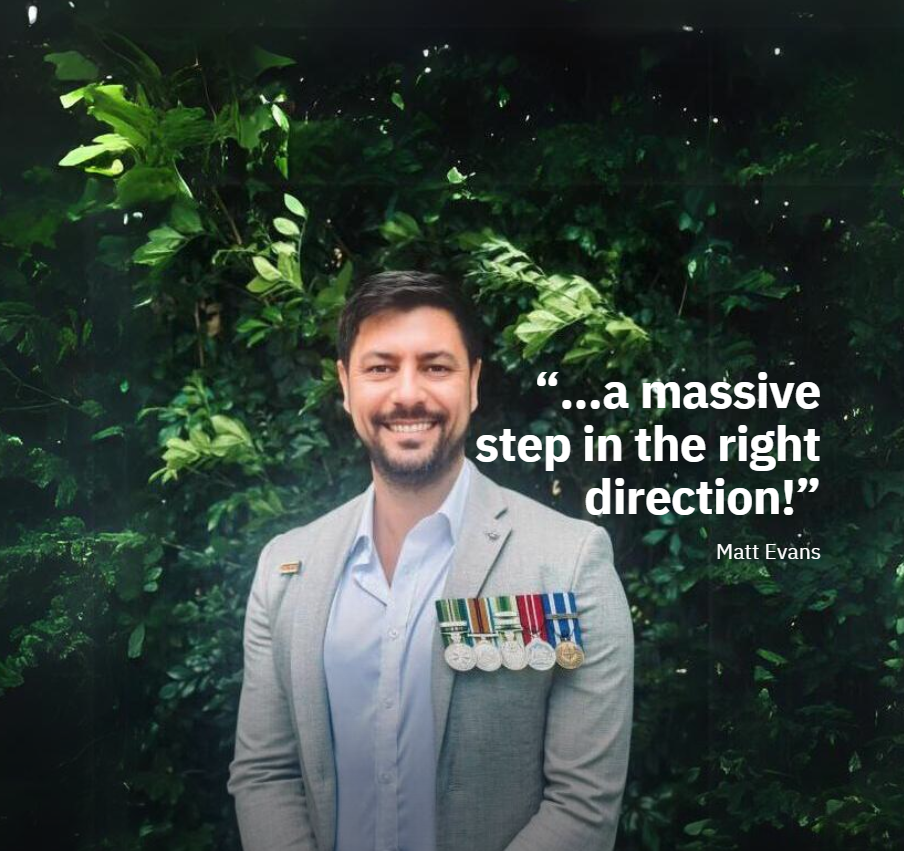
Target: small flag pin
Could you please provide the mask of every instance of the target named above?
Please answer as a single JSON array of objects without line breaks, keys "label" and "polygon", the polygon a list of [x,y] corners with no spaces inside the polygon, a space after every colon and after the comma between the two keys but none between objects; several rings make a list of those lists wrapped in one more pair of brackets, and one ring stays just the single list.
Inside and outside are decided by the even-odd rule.
[{"label": "small flag pin", "polygon": [[284,563],[279,566],[279,572],[284,575],[297,574],[301,566],[301,562],[295,561],[297,562],[292,562]]}]

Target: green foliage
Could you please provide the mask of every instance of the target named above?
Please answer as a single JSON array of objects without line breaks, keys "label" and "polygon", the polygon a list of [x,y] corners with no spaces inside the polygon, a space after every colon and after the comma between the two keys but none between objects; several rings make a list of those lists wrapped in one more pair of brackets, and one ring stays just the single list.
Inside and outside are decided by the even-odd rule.
[{"label": "green foliage", "polygon": [[[241,617],[257,554],[270,535],[311,519],[363,489],[369,474],[336,392],[335,324],[353,277],[386,268],[433,268],[458,274],[480,311],[488,344],[476,433],[628,433],[660,421],[676,434],[773,429],[775,412],[561,411],[559,398],[602,399],[609,380],[748,380],[764,369],[774,380],[815,380],[823,390],[818,412],[783,412],[790,431],[820,430],[823,460],[762,474],[737,461],[718,471],[737,486],[755,487],[807,472],[823,482],[789,517],[621,517],[607,520],[634,617],[638,648],[636,721],[619,847],[648,851],[778,847],[895,849],[904,830],[904,662],[904,425],[901,149],[894,95],[901,51],[875,49],[868,60],[801,38],[791,79],[773,70],[771,35],[623,41],[603,53],[582,43],[535,52],[515,39],[507,52],[431,43],[429,74],[406,46],[343,63],[316,29],[274,53],[242,36],[137,41],[89,27],[17,49],[28,108],[44,107],[48,119],[16,130],[33,162],[4,172],[0,200],[0,486],[6,508],[0,530],[0,698],[11,718],[2,747],[19,773],[3,800],[5,830],[30,844],[89,849],[237,849],[226,782],[241,674]],[[607,467],[574,460],[551,478],[522,464],[488,471],[496,478],[574,515]],[[809,562],[714,559],[717,542],[819,545],[823,558]],[[692,464],[650,465],[628,456],[618,470],[633,486],[692,486],[705,476]],[[561,373],[556,393],[538,393],[534,378],[541,369]]]}]

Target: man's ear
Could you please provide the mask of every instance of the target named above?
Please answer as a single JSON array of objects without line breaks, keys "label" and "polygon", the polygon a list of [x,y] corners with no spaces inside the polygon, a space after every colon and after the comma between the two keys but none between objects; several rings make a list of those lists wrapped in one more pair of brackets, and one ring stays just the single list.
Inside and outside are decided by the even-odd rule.
[{"label": "man's ear", "polygon": [[471,367],[470,380],[471,414],[478,408],[478,387],[482,364],[482,360],[478,358]]},{"label": "man's ear", "polygon": [[350,414],[349,399],[349,382],[347,370],[342,360],[337,360],[337,370],[338,376],[343,392],[343,406],[346,412]]}]

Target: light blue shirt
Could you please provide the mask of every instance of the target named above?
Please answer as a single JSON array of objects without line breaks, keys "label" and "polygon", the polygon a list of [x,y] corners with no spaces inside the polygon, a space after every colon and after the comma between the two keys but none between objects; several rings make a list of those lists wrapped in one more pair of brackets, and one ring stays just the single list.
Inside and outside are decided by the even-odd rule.
[{"label": "light blue shirt", "polygon": [[332,603],[324,644],[324,664],[328,691],[338,786],[336,851],[435,851],[435,741],[431,686],[432,645],[436,627],[435,600],[440,598],[460,534],[471,473],[471,462],[466,460],[455,483],[439,510],[418,522],[404,540],[390,587],[373,540],[374,489],[370,485],[360,525]]}]

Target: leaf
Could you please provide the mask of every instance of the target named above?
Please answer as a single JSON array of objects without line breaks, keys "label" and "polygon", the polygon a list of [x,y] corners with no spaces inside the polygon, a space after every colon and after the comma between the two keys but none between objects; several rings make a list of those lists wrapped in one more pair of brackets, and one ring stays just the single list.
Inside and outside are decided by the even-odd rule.
[{"label": "leaf", "polygon": [[278,217],[273,219],[273,225],[278,232],[286,236],[297,237],[300,235],[300,231],[295,222],[289,219],[281,217]]},{"label": "leaf", "polygon": [[[353,265],[350,261],[346,261],[342,268],[336,276],[333,285],[339,294],[343,296],[345,295],[351,282],[353,274]],[[904,624],[904,618],[902,618],[900,623]],[[901,632],[904,632],[904,628],[902,628]]]},{"label": "leaf", "polygon": [[250,151],[260,146],[260,135],[275,126],[271,110],[264,105],[258,105],[250,114],[238,116],[238,134],[237,139],[241,147]]},{"label": "leaf", "polygon": [[300,265],[293,252],[280,252],[277,259],[277,268],[282,279],[291,283],[297,288],[301,288],[302,282]]},{"label": "leaf", "polygon": [[263,294],[269,291],[275,287],[277,283],[266,280],[259,276],[255,276],[246,286],[247,290],[255,294]]},{"label": "leaf", "polygon": [[217,435],[227,435],[239,439],[242,443],[250,445],[252,441],[249,433],[243,424],[237,420],[221,415],[215,415],[211,417],[211,423]]},{"label": "leaf", "polygon": [[269,69],[286,67],[297,64],[295,60],[291,58],[271,52],[257,45],[253,45],[251,49],[250,62],[250,69],[252,78],[256,78]]},{"label": "leaf", "polygon": [[173,228],[184,235],[196,235],[202,233],[204,229],[199,213],[199,208],[196,202],[188,198],[180,197],[175,200],[170,212],[169,221]]},{"label": "leaf", "polygon": [[308,216],[308,212],[304,206],[297,198],[290,194],[285,193],[283,197],[286,208],[295,215],[304,220],[306,220]]},{"label": "leaf", "polygon": [[155,266],[161,266],[170,260],[188,241],[187,237],[167,225],[153,230],[148,235],[149,241],[137,249],[131,257],[134,262],[142,265]]},{"label": "leaf", "polygon": [[72,167],[88,161],[108,152],[107,147],[101,144],[93,144],[95,145],[80,146],[70,151],[59,161],[58,165],[64,167]]},{"label": "leaf", "polygon": [[208,145],[214,141],[221,132],[205,111],[199,107],[191,107],[177,106],[166,111],[154,133],[165,151],[177,156],[191,147]]},{"label": "leaf", "polygon": [[123,161],[117,158],[112,161],[109,166],[92,165],[83,167],[86,173],[99,174],[109,177],[116,177],[120,175],[124,172],[124,166]]},{"label": "leaf", "polygon": [[405,107],[404,100],[399,92],[393,92],[391,96],[391,101],[400,111],[404,111]]},{"label": "leaf", "polygon": [[658,529],[654,529],[645,534],[642,539],[643,543],[651,545],[654,545],[662,541],[668,535],[670,530],[669,529]]},{"label": "leaf", "polygon": [[112,426],[95,433],[91,436],[91,442],[97,442],[110,437],[118,436],[122,436],[124,433],[122,426]]},{"label": "leaf", "polygon": [[705,819],[689,823],[684,827],[684,831],[687,835],[694,836],[698,836],[707,828],[711,821],[711,819]]},{"label": "leaf", "polygon": [[66,52],[51,53],[44,56],[44,61],[55,64],[55,75],[58,80],[65,81],[86,81],[97,80],[100,71],[96,65],[77,51],[64,51]]},{"label": "leaf", "polygon": [[271,105],[271,113],[274,120],[278,127],[285,132],[289,132],[289,122],[285,112],[275,103]]},{"label": "leaf", "polygon": [[128,658],[132,659],[139,658],[142,653],[146,630],[145,624],[142,622],[133,629],[129,637],[128,644]]},{"label": "leaf", "polygon": [[451,184],[460,184],[465,182],[467,178],[466,175],[462,174],[457,167],[453,166],[447,173],[446,177],[448,182]]},{"label": "leaf", "polygon": [[19,671],[14,668],[10,665],[0,662],[0,689],[6,689],[18,687],[24,683],[24,679]]},{"label": "leaf", "polygon": [[777,666],[787,664],[788,660],[779,654],[765,649],[757,649],[756,652],[758,656],[771,663]]},{"label": "leaf", "polygon": [[68,109],[83,100],[87,87],[82,87],[60,96],[60,101],[63,108]]},{"label": "leaf", "polygon": [[169,167],[154,167],[139,165],[130,170],[117,180],[116,185],[117,196],[116,203],[120,209],[131,209],[143,204],[154,203],[169,199],[181,191],[180,181],[174,169]]},{"label": "leaf", "polygon": [[123,85],[103,85],[91,84],[83,89],[83,96],[89,113],[97,120],[107,124],[118,134],[126,139],[136,148],[142,150],[146,149],[151,135],[155,130],[157,123],[154,113],[149,107],[141,105],[129,100]]},{"label": "leaf", "polygon": [[411,215],[397,210],[391,218],[380,226],[380,232],[386,240],[392,243],[403,243],[422,238],[422,231],[416,220]]},{"label": "leaf", "polygon": [[271,282],[276,282],[281,280],[282,276],[278,269],[272,265],[270,261],[261,256],[253,256],[252,262],[259,276],[265,280]]},{"label": "leaf", "polygon": [[775,677],[770,671],[759,665],[756,665],[754,671],[754,681],[758,683],[774,681]]}]

